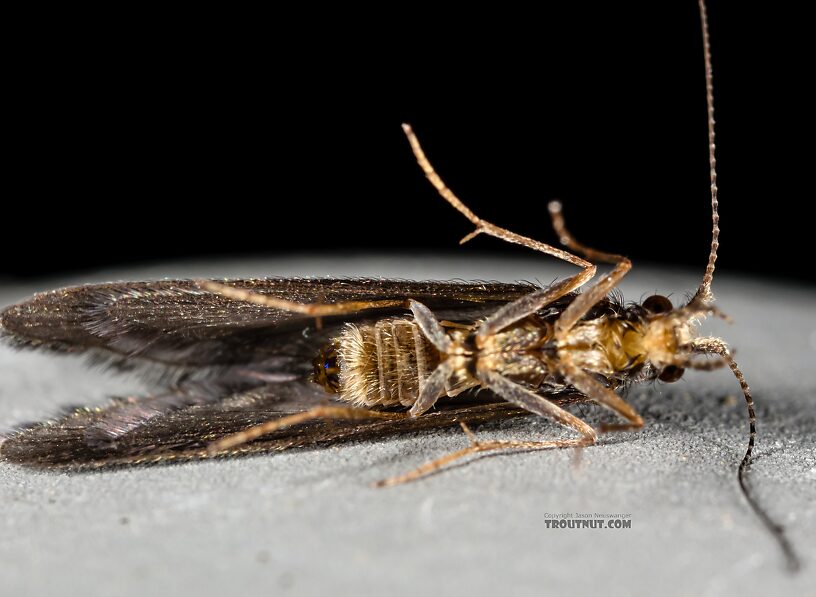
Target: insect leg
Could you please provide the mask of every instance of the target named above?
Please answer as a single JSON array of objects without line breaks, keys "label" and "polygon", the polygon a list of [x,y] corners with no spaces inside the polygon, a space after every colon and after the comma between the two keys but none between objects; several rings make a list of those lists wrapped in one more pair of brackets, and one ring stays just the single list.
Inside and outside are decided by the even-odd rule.
[{"label": "insect leg", "polygon": [[[236,287],[210,280],[200,280],[196,283],[204,289],[231,299],[295,313],[300,313],[314,317],[317,321],[317,327],[321,328],[321,317],[341,315],[372,309],[395,308],[410,308],[411,300],[407,298],[401,299],[385,299],[365,301],[348,301],[332,303],[301,303],[267,295],[254,291]],[[478,303],[483,302],[483,298],[477,295],[464,295],[460,298]]]},{"label": "insect leg", "polygon": [[553,420],[580,433],[581,437],[572,439],[541,441],[503,440],[477,441],[466,425],[462,424],[463,429],[471,441],[471,446],[445,455],[404,474],[379,481],[374,485],[378,487],[393,486],[412,481],[432,473],[455,461],[472,454],[490,451],[519,450],[535,450],[557,448],[584,447],[592,444],[596,441],[597,435],[594,429],[582,420],[543,397],[513,382],[494,372],[485,372],[480,377],[484,387],[489,388],[504,399],[529,411]]},{"label": "insect leg", "polygon": [[441,325],[427,306],[417,301],[411,299],[409,302],[410,308],[414,316],[415,321],[420,328],[424,336],[442,353],[448,353],[451,348],[451,340]]},{"label": "insect leg", "polygon": [[557,339],[566,333],[600,300],[613,288],[615,287],[631,268],[631,261],[623,256],[596,250],[579,243],[566,228],[561,210],[561,203],[554,201],[549,204],[549,208],[555,230],[559,236],[561,243],[587,258],[602,262],[615,264],[614,269],[603,277],[594,285],[571,302],[555,323],[555,333]]},{"label": "insect leg", "polygon": [[375,418],[380,419],[397,419],[406,417],[407,413],[394,413],[375,411],[363,408],[340,406],[319,406],[303,412],[271,420],[219,439],[208,446],[208,453],[214,454],[243,444],[280,429],[308,421],[318,419],[363,420]]},{"label": "insect leg", "polygon": [[[548,205],[552,220],[552,224],[561,242],[574,251],[589,259],[619,265],[614,271],[596,285],[601,287],[597,290],[594,289],[572,302],[578,306],[568,308],[559,321],[563,321],[563,330],[567,331],[579,319],[622,278],[631,266],[629,260],[623,256],[594,249],[581,244],[571,235],[565,225],[560,202],[554,201]],[[486,320],[479,330],[479,335],[482,339],[501,330],[509,325],[534,313],[551,302],[580,287],[595,275],[596,269],[593,264],[577,275],[547,289],[541,289],[517,300],[503,307]]]},{"label": "insect leg", "polygon": [[[419,395],[409,412],[412,417],[418,416],[430,409],[444,392],[446,383],[454,371],[454,359],[449,358],[438,365],[428,378],[421,383]],[[410,299],[410,307],[416,322],[425,337],[443,354],[449,354],[452,349],[452,343],[449,336],[430,310],[424,304]]]},{"label": "insect leg", "polygon": [[413,417],[421,415],[433,406],[444,392],[445,388],[445,384],[454,371],[453,360],[447,360],[436,367],[429,377],[423,382],[417,399],[409,411],[409,415]]},{"label": "insect leg", "polygon": [[339,315],[370,309],[397,307],[409,308],[409,299],[389,299],[366,301],[351,301],[332,303],[300,303],[267,295],[247,289],[238,288],[211,280],[202,280],[198,282],[200,287],[211,292],[236,300],[296,313],[299,313],[316,317]]},{"label": "insect leg", "polygon": [[580,294],[567,307],[555,323],[555,337],[560,340],[596,303],[607,295],[620,281],[632,267],[632,262],[624,257],[622,261],[616,265],[614,269],[603,277],[587,291]]},{"label": "insect leg", "polygon": [[598,250],[579,243],[573,236],[566,227],[562,211],[562,205],[560,201],[551,201],[548,205],[553,227],[561,243],[572,250],[590,260],[603,263],[616,264],[626,259],[623,256]]},{"label": "insect leg", "polygon": [[483,233],[510,243],[518,244],[563,260],[586,269],[592,267],[591,263],[571,253],[501,228],[477,216],[449,189],[436,172],[424,152],[411,127],[407,124],[402,124],[403,128],[419,165],[428,179],[442,197],[476,226],[476,230],[462,239],[461,243],[467,242],[479,234]]},{"label": "insect leg", "polygon": [[580,287],[595,275],[595,265],[590,267],[575,275],[551,286],[534,291],[500,308],[484,321],[479,327],[478,338],[482,340],[502,330],[512,324],[538,311],[550,303]]},{"label": "insect leg", "polygon": [[605,386],[579,368],[569,363],[561,363],[560,368],[567,382],[589,398],[627,420],[627,424],[609,424],[602,426],[601,432],[622,431],[641,428],[644,423],[642,417],[635,411],[633,407],[611,389]]},{"label": "insect leg", "polygon": [[493,371],[479,372],[479,377],[484,387],[493,391],[502,398],[531,412],[551,419],[565,426],[573,429],[582,435],[584,439],[591,440],[587,443],[594,443],[597,434],[592,427],[574,415],[563,409],[544,397],[520,385]]},{"label": "insect leg", "polygon": [[[538,310],[549,302],[581,286],[594,276],[596,269],[592,263],[574,254],[501,228],[477,216],[455,195],[436,172],[428,159],[411,127],[403,123],[403,128],[418,162],[426,176],[442,197],[476,226],[476,230],[460,241],[465,242],[482,233],[553,256],[583,268],[582,273],[565,281],[562,286],[557,287],[563,294],[555,292],[551,295],[545,291],[534,293],[530,299],[519,299],[518,304],[512,303],[495,314],[494,319],[481,329],[479,335],[483,338]],[[549,207],[554,226],[563,244],[591,259],[618,264],[618,268],[596,285],[597,291],[580,297],[574,301],[558,321],[564,323],[564,331],[569,329],[601,298],[612,288],[632,265],[625,257],[599,251],[583,246],[573,239],[564,226],[560,203],[551,201]]]}]

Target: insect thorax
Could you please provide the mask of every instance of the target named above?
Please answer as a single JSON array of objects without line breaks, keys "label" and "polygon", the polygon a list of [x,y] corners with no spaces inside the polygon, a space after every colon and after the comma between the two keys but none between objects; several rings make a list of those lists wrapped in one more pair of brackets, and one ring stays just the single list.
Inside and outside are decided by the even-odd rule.
[{"label": "insect thorax", "polygon": [[584,370],[606,377],[618,376],[643,364],[646,358],[643,342],[645,323],[641,321],[630,321],[617,317],[602,317],[597,319],[581,322],[573,328],[559,346],[559,359],[568,358],[570,362]]}]

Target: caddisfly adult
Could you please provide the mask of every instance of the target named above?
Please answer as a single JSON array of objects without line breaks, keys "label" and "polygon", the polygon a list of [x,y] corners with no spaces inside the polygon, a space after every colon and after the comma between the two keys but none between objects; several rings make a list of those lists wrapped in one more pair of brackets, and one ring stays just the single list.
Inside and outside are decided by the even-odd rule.
[{"label": "caddisfly adult", "polygon": [[[699,287],[687,303],[676,307],[665,297],[655,294],[639,304],[625,305],[608,296],[632,266],[626,257],[593,249],[578,242],[566,228],[559,202],[550,202],[549,211],[563,250],[514,233],[478,217],[449,189],[435,171],[409,125],[403,126],[419,165],[441,196],[476,227],[463,241],[482,233],[558,258],[581,268],[577,274],[545,288],[523,283],[409,282],[400,280],[279,278],[214,281],[171,280],[89,285],[44,292],[1,312],[0,333],[15,346],[92,355],[120,368],[144,367],[162,371],[166,389],[153,395],[112,400],[106,407],[72,410],[59,419],[23,428],[3,439],[1,455],[10,462],[41,467],[93,467],[241,454],[461,424],[471,444],[405,474],[379,482],[384,486],[411,481],[472,453],[588,446],[596,442],[599,432],[640,428],[645,421],[615,390],[623,385],[654,380],[677,381],[686,369],[730,368],[740,385],[747,405],[750,432],[747,449],[737,473],[748,502],[774,534],[794,567],[795,559],[787,540],[747,491],[744,478],[756,437],[756,419],[749,387],[723,339],[697,335],[699,321],[716,314],[711,287],[717,256],[719,229],[711,60],[705,4],[700,1],[705,63],[713,236],[707,266]],[[532,414],[543,416],[576,432],[572,439],[478,441],[466,424]],[[581,400],[601,404],[624,421],[596,430],[564,407]],[[597,263],[613,264],[613,269],[580,293],[595,276]],[[490,390],[475,398],[473,389]]]}]

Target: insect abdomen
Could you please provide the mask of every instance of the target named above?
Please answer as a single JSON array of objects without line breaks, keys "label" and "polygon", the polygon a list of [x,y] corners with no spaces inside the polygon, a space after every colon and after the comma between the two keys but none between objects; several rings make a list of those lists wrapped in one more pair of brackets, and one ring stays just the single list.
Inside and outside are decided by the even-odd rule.
[{"label": "insect abdomen", "polygon": [[372,325],[347,325],[339,338],[335,339],[337,358],[339,386],[337,390],[341,399],[359,406],[393,406],[400,405],[408,407],[414,404],[419,394],[420,380],[426,379],[439,363],[440,353],[425,339],[417,325],[410,320],[393,318],[378,321]]}]

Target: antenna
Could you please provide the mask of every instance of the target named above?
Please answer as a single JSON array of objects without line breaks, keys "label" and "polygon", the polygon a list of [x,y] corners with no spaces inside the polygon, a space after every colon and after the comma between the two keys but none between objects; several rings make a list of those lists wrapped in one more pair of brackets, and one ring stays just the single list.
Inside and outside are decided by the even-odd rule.
[{"label": "antenna", "polygon": [[718,195],[715,150],[715,126],[713,96],[713,76],[711,62],[711,54],[709,36],[707,10],[704,0],[699,0],[699,7],[703,37],[706,83],[706,92],[708,127],[711,200],[712,210],[712,239],[708,262],[703,279],[692,301],[712,302],[714,297],[711,291],[711,285],[717,257],[717,250],[719,246],[719,232]]}]

